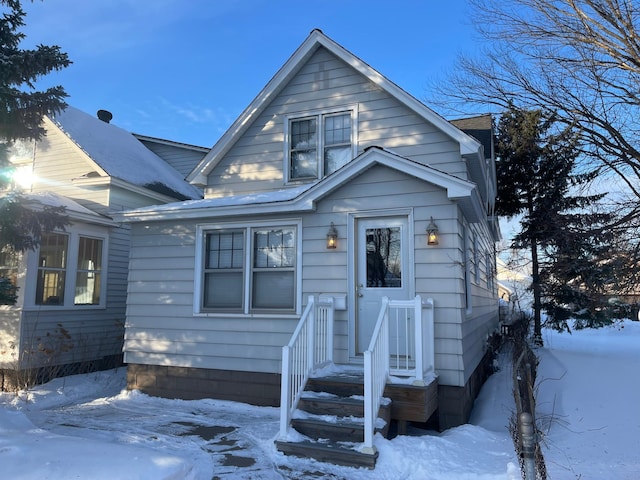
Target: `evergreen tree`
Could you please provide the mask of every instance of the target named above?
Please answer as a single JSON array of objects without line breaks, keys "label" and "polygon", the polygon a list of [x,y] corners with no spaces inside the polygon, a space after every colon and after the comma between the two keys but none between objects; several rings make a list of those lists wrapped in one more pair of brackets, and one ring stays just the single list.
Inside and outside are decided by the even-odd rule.
[{"label": "evergreen tree", "polygon": [[[571,264],[571,247],[563,242],[566,234],[580,224],[595,220],[585,213],[577,213],[601,197],[572,195],[581,185],[593,179],[597,173],[578,174],[574,172],[578,154],[577,135],[569,128],[553,133],[554,118],[538,110],[524,110],[511,106],[502,116],[497,126],[496,161],[498,184],[498,194],[496,208],[498,215],[510,217],[521,216],[520,225],[522,230],[512,239],[512,248],[529,250],[531,262],[534,320],[534,343],[543,344],[541,335],[543,299],[552,291],[543,284],[552,278],[561,281],[565,276],[558,273],[556,261],[564,255],[567,265]],[[544,307],[552,305],[545,302]]]},{"label": "evergreen tree", "polygon": [[[25,13],[19,0],[0,0],[0,193],[0,253],[9,254],[35,248],[39,242],[42,232],[64,227],[69,222],[62,208],[43,207],[34,209],[19,191],[12,190],[11,167],[8,158],[9,146],[17,139],[38,139],[45,133],[41,122],[45,114],[59,111],[66,106],[64,100],[67,95],[60,85],[41,91],[35,90],[37,80],[53,71],[65,68],[71,63],[66,54],[60,51],[60,47],[39,45],[34,49],[20,49],[20,43],[26,36],[18,30],[24,26]],[[5,295],[0,293],[0,303],[11,303],[15,301],[15,292]],[[0,292],[7,292],[6,278],[0,286]]]}]

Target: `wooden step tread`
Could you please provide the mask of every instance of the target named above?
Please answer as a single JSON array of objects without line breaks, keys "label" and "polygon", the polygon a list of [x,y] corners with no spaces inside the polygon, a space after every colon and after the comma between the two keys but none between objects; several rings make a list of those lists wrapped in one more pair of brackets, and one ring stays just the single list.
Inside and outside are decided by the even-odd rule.
[{"label": "wooden step tread", "polygon": [[321,415],[356,416],[364,417],[364,400],[359,398],[327,396],[306,396],[303,394],[298,403],[298,409],[309,413]]},{"label": "wooden step tread", "polygon": [[295,442],[275,441],[277,449],[287,455],[291,455],[306,458],[313,458],[319,461],[344,466],[374,468],[378,456],[378,452],[371,454],[366,454],[353,449],[345,447],[335,443],[315,442],[309,441]]},{"label": "wooden step tread", "polygon": [[351,442],[363,442],[364,438],[364,423],[351,420],[352,419],[341,419],[337,422],[329,422],[313,418],[294,418],[291,422],[291,426],[302,435],[315,439],[326,439],[334,441]]}]

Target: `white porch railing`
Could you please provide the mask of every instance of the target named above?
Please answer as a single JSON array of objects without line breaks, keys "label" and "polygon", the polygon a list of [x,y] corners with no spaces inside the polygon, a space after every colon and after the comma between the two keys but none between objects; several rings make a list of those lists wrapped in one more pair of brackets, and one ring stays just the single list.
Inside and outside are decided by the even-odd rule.
[{"label": "white porch railing", "polygon": [[389,299],[383,296],[381,308],[368,349],[364,353],[364,395],[365,399],[364,414],[364,444],[361,452],[372,454],[376,452],[373,444],[374,432],[383,393],[389,373],[389,330],[388,313]]},{"label": "white porch railing", "polygon": [[390,374],[399,376],[413,378],[413,385],[420,386],[425,386],[425,377],[429,372],[434,370],[434,305],[433,300],[429,298],[423,303],[419,295],[411,300],[389,300],[389,316],[391,339],[391,353]]},{"label": "white porch railing", "polygon": [[[384,296],[369,348],[364,353],[364,375],[365,412],[364,425],[365,429],[363,453],[375,453],[373,442],[376,421],[386,383],[390,373],[413,378],[413,384],[424,386],[427,373],[434,370],[434,307],[433,300],[429,299],[423,304],[419,295],[412,300],[390,300]],[[395,330],[394,354],[390,354],[390,322]],[[395,364],[391,371],[390,360]],[[423,322],[423,308],[426,312]]]},{"label": "white porch railing", "polygon": [[333,338],[334,310],[332,298],[320,301],[313,296],[309,296],[308,303],[288,344],[283,347],[282,361],[281,395],[280,418],[280,437],[284,438],[287,434],[292,415],[297,407],[299,400],[311,373],[316,366],[333,361]]}]

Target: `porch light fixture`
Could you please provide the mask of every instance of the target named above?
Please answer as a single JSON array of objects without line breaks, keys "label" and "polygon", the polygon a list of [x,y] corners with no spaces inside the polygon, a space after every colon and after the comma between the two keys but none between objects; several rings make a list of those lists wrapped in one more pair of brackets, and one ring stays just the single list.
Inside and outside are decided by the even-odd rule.
[{"label": "porch light fixture", "polygon": [[430,222],[427,227],[426,231],[427,237],[427,245],[431,246],[439,244],[439,233],[437,225],[433,222],[433,217],[431,217]]},{"label": "porch light fixture", "polygon": [[330,227],[328,231],[326,236],[327,240],[326,248],[329,249],[336,249],[337,247],[337,243],[338,233],[335,227],[333,222],[331,222]]}]

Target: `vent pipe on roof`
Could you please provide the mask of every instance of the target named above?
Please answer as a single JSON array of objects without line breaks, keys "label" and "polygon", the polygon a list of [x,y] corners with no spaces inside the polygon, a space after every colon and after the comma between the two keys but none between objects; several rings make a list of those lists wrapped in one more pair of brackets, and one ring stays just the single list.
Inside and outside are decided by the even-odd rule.
[{"label": "vent pipe on roof", "polygon": [[109,124],[113,117],[112,113],[106,110],[101,109],[97,111],[97,117],[102,121]]}]

